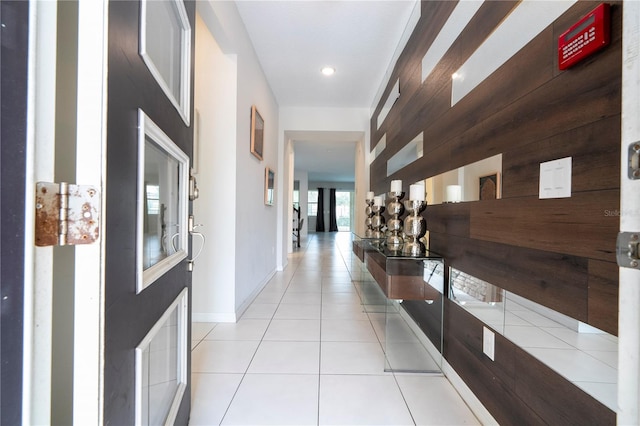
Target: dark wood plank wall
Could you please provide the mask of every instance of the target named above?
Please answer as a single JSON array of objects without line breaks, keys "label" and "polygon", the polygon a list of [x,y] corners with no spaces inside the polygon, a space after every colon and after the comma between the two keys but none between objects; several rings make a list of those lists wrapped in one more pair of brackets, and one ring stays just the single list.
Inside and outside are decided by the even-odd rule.
[{"label": "dark wood plank wall", "polygon": [[[428,206],[426,216],[431,236],[431,249],[444,255],[450,265],[611,333],[617,334],[617,270],[615,266],[615,242],[619,224],[619,205],[621,69],[621,2],[611,2],[611,45],[568,71],[557,70],[557,37],[599,2],[579,1],[452,108],[450,104],[451,76],[518,3],[493,0],[485,3],[425,82],[421,83],[421,60],[456,5],[450,1],[427,1],[422,4],[422,17],[395,67],[384,95],[371,120],[372,150],[382,136],[386,134],[386,147],[370,166],[371,189],[377,193],[387,192],[391,179],[402,179],[407,192],[409,184],[500,153],[503,157],[502,200]],[[573,163],[571,199],[538,200],[539,163],[571,155]],[[424,156],[390,176],[386,176],[386,161],[420,133],[424,132]],[[400,97],[378,130],[376,120],[388,93],[399,78]],[[476,265],[480,257],[485,265]],[[478,255],[478,249],[489,250]]]},{"label": "dark wood plank wall", "polygon": [[469,387],[491,413],[500,425],[614,425],[616,420],[615,413],[529,354],[499,334],[495,334],[495,360],[490,360],[483,352],[482,346],[483,332],[483,323],[454,302],[445,299],[444,335],[444,355],[448,362],[465,381]]},{"label": "dark wood plank wall", "polygon": [[[450,104],[451,76],[519,3],[507,1],[486,1],[425,82],[421,83],[421,60],[457,4],[452,1],[423,1],[421,18],[398,61],[371,121],[371,150],[385,134],[386,147],[370,166],[371,191],[386,193],[392,179],[402,179],[406,193],[410,184],[497,154],[503,153],[502,199],[429,206],[425,214],[430,235],[430,249],[443,255],[451,266],[613,334],[617,334],[618,272],[615,262],[615,241],[619,226],[620,124],[621,102],[622,2],[611,2],[611,45],[567,71],[557,69],[557,37],[600,2],[579,1],[452,108]],[[584,423],[611,424],[616,421],[614,413],[497,334],[495,364],[482,355],[482,325],[465,311],[446,300],[444,326],[445,357],[501,424],[578,424],[585,414]],[[571,198],[538,200],[539,163],[572,156],[572,194]],[[424,132],[424,157],[386,177],[386,161],[420,133]],[[388,93],[399,78],[401,95],[378,130],[376,120]],[[433,331],[423,304],[411,302],[406,305],[423,329]],[[569,396],[573,401],[563,406],[548,398],[564,401]]]}]

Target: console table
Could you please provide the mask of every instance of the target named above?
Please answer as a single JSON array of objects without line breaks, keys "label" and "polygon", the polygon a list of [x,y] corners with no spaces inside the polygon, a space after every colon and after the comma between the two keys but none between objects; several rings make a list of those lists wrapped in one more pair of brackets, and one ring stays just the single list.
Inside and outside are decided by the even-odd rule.
[{"label": "console table", "polygon": [[382,240],[361,238],[355,235],[352,243],[353,251],[356,255],[365,265],[387,298],[391,299],[412,300],[436,300],[443,292],[440,284],[430,283],[429,280],[425,281],[425,262],[431,265],[444,262],[442,256],[428,250],[423,256],[409,256],[397,251],[392,251],[388,249]]},{"label": "console table", "polygon": [[[410,256],[388,249],[383,240],[362,238],[353,233],[352,243],[353,261],[361,266],[353,267],[354,281],[360,281],[363,308],[366,312],[384,314],[384,331],[385,371],[430,373],[441,374],[442,346],[442,328],[444,281],[444,259],[440,255],[427,251],[423,256]],[[411,307],[421,312],[420,317],[413,317]]]}]

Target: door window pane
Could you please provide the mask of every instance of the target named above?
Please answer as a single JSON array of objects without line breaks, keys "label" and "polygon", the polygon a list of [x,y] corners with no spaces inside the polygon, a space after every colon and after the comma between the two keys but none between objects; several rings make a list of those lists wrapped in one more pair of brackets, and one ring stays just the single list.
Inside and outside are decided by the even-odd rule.
[{"label": "door window pane", "polygon": [[190,78],[191,30],[185,8],[182,0],[157,1],[153,0],[143,0],[141,4],[141,16],[140,53],[151,73],[178,111],[187,125],[189,125],[190,85]]},{"label": "door window pane", "polygon": [[187,350],[187,289],[185,289],[172,304],[136,348],[136,424],[143,425],[151,425],[172,424],[178,409],[187,384],[186,370]]},{"label": "door window pane", "polygon": [[179,222],[179,188],[180,164],[151,139],[147,137],[145,143],[145,201],[146,207],[143,219],[144,229],[144,245],[143,268],[147,269],[182,249],[178,232]]},{"label": "door window pane", "polygon": [[137,262],[138,268],[137,291],[139,293],[167,271],[186,257],[188,246],[187,221],[188,193],[188,157],[167,135],[140,110],[139,115],[138,184]]}]

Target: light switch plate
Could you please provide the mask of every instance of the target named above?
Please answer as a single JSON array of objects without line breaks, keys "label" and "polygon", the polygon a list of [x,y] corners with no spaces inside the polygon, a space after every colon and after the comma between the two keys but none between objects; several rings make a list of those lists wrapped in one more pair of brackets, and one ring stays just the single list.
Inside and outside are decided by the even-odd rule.
[{"label": "light switch plate", "polygon": [[490,330],[486,327],[483,327],[483,352],[494,362],[495,350],[495,334]]},{"label": "light switch plate", "polygon": [[566,198],[571,197],[572,160],[572,156],[561,159],[540,163],[540,171],[539,194],[539,199],[560,198]]}]

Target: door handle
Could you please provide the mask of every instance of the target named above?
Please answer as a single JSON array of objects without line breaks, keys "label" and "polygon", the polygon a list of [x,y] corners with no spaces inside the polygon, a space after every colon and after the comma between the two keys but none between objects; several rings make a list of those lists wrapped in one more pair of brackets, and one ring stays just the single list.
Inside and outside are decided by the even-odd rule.
[{"label": "door handle", "polygon": [[[203,226],[203,224],[194,224],[194,219],[193,215],[189,216],[188,227],[189,234],[193,237],[197,237],[201,239],[201,244],[199,249],[196,254],[191,257],[191,258],[187,260],[188,264],[188,271],[193,271],[193,267],[195,260],[199,257],[203,250],[206,242],[206,238],[204,234],[196,231],[196,229]],[[192,247],[193,245],[193,239],[192,241]]]}]

